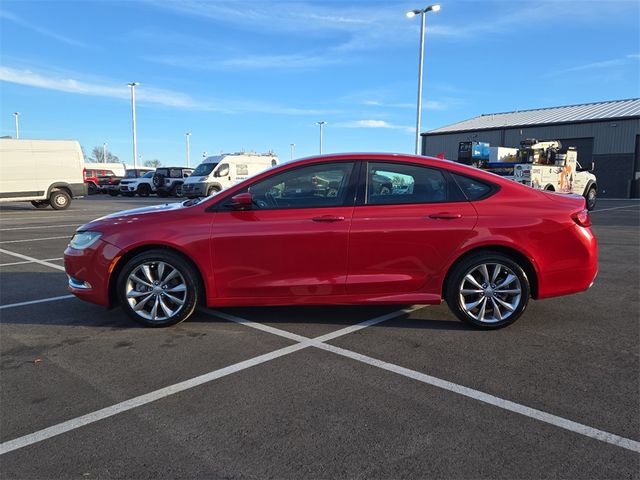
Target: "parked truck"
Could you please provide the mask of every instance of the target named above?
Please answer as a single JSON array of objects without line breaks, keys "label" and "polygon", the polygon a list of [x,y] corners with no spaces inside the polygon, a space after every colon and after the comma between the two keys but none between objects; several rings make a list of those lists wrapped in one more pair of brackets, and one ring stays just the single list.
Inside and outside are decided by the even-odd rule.
[{"label": "parked truck", "polygon": [[84,158],[78,141],[0,139],[0,202],[30,201],[35,208],[42,209],[50,206],[57,211],[67,209],[73,199],[87,195],[87,186],[83,179]]},{"label": "parked truck", "polygon": [[278,164],[278,157],[271,153],[262,154],[241,152],[243,153],[224,154],[208,157],[194,170],[192,175],[186,179],[182,187],[182,192],[184,196],[191,198],[207,196],[220,191]]},{"label": "parked truck", "polygon": [[[528,139],[521,142],[520,148],[491,147],[483,148],[477,148],[472,144],[480,142],[460,142],[458,162],[471,165],[504,177],[533,188],[562,193],[573,193],[585,196],[587,208],[591,210],[595,207],[597,196],[597,180],[595,175],[583,168],[578,161],[577,151],[572,147],[564,148],[558,140],[541,142],[535,139]],[[477,156],[473,155],[474,151],[483,152]]]}]

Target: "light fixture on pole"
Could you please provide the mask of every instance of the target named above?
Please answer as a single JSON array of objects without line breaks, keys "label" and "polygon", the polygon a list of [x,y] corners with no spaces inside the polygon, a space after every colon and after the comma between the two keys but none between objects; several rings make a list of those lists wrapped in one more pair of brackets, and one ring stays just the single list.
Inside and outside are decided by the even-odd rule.
[{"label": "light fixture on pole", "polygon": [[295,145],[296,144],[292,143],[290,145],[290,158],[292,161],[294,157]]},{"label": "light fixture on pole", "polygon": [[420,39],[419,60],[418,85],[417,104],[415,154],[418,155],[420,148],[420,127],[421,119],[422,97],[423,72],[424,56],[424,43],[425,27],[426,19],[425,14],[430,11],[436,12],[440,10],[440,5],[434,4],[422,9],[413,10],[406,13],[406,17],[411,18],[417,15],[421,15],[421,26]]},{"label": "light fixture on pole", "polygon": [[323,153],[323,126],[327,124],[328,123],[324,121],[320,121],[315,123],[320,126],[319,127],[319,151],[322,156]]},{"label": "light fixture on pole", "polygon": [[137,168],[137,162],[138,158],[137,151],[137,144],[136,121],[136,110],[135,91],[135,87],[139,85],[136,81],[128,84],[131,90],[132,110],[132,121],[133,143],[133,154],[134,168]]},{"label": "light fixture on pole", "polygon": [[191,167],[190,166],[190,139],[191,133],[189,132],[185,132],[186,144],[186,150],[187,168]]},{"label": "light fixture on pole", "polygon": [[106,163],[106,150],[107,144],[105,141],[103,144],[103,163]]},{"label": "light fixture on pole", "polygon": [[19,139],[19,117],[20,113],[18,112],[14,112],[13,114],[15,119],[15,123],[16,139]]}]

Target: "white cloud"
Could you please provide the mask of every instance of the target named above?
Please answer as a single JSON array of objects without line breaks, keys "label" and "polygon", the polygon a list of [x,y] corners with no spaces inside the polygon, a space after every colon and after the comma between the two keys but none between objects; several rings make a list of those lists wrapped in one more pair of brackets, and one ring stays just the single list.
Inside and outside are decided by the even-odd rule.
[{"label": "white cloud", "polygon": [[30,23],[15,15],[5,11],[0,10],[0,19],[9,21],[17,25],[42,35],[72,46],[81,47],[86,47],[87,45],[81,42],[44,28]]},{"label": "white cloud", "polygon": [[631,64],[640,59],[640,54],[630,54],[618,58],[588,63],[554,71],[545,76],[549,76],[548,77],[560,75],[561,74],[578,72],[596,70],[609,69],[613,67],[617,67]]},{"label": "white cloud", "polygon": [[[260,101],[224,99],[196,99],[182,92],[160,89],[142,85],[136,89],[136,99],[142,103],[159,105],[167,107],[191,110],[214,111],[227,113],[244,112],[253,112],[286,115],[314,115],[336,113],[327,110],[300,108]],[[105,97],[127,100],[131,97],[125,81],[117,84],[97,83],[91,83],[70,78],[64,78],[52,72],[42,73],[37,73],[27,69],[16,69],[0,65],[0,81],[23,85],[32,87],[83,95]]]},{"label": "white cloud", "polygon": [[188,56],[182,55],[176,56],[168,55],[146,56],[145,60],[175,67],[199,70],[215,70],[264,69],[268,68],[287,69],[306,69],[341,63],[343,61],[337,57],[296,54],[290,55],[249,55],[223,59],[218,59],[205,56]]},{"label": "white cloud", "polygon": [[415,128],[407,126],[400,125],[396,125],[383,120],[367,119],[357,120],[354,121],[337,123],[335,127],[344,128],[357,128],[378,129],[382,129],[401,130],[405,132],[411,133],[415,131]]}]

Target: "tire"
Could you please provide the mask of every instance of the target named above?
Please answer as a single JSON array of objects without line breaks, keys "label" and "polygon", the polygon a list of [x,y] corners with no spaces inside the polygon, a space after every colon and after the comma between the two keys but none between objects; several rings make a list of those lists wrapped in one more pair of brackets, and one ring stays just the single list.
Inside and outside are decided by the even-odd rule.
[{"label": "tire", "polygon": [[555,188],[551,185],[547,185],[544,190],[547,191],[555,192]]},{"label": "tire", "polygon": [[93,182],[89,182],[88,185],[88,195],[93,195],[99,193],[99,189],[98,188]]},{"label": "tire", "polygon": [[[202,292],[197,271],[192,264],[180,255],[166,250],[151,250],[137,255],[127,262],[120,274],[117,281],[117,294],[120,304],[127,314],[135,321],[145,326],[152,327],[165,327],[177,324],[189,318],[195,310]],[[166,278],[170,278],[167,284],[162,283]],[[134,309],[141,304],[141,308]]]},{"label": "tire", "polygon": [[170,192],[170,195],[173,196],[178,197],[182,197],[182,183],[181,183],[174,185]]},{"label": "tire", "polygon": [[48,207],[49,207],[50,204],[48,200],[44,200],[40,201],[31,201],[31,203],[35,208],[40,209],[44,209]]},{"label": "tire", "polygon": [[113,197],[117,197],[119,195],[119,191],[115,190],[110,190],[109,189],[108,194]]},{"label": "tire", "polygon": [[212,186],[207,189],[207,195],[205,196],[210,196],[214,193],[220,192],[221,190],[221,188],[217,186]]},{"label": "tire", "polygon": [[596,205],[597,199],[597,192],[596,187],[591,186],[585,197],[586,201],[586,208],[590,211],[594,209]]},{"label": "tire", "polygon": [[51,207],[56,210],[64,210],[68,208],[71,202],[71,198],[69,194],[62,190],[58,190],[51,193],[49,200]]},{"label": "tire", "polygon": [[137,194],[141,197],[147,197],[151,194],[151,189],[149,185],[144,183],[138,186],[137,190]]},{"label": "tire", "polygon": [[[445,289],[445,298],[451,311],[462,321],[480,329],[496,329],[504,327],[516,321],[525,310],[528,304],[530,295],[530,285],[528,277],[522,267],[510,257],[497,252],[481,252],[463,259],[454,265],[450,271]],[[474,281],[468,280],[470,275]]]}]

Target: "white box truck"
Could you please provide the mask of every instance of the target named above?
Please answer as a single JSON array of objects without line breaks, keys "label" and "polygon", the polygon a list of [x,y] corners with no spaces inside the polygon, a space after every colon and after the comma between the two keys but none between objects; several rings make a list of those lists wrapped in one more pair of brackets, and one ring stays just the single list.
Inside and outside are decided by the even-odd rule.
[{"label": "white box truck", "polygon": [[206,158],[182,184],[182,195],[190,198],[208,196],[238,183],[269,168],[279,164],[278,157],[271,153],[263,154],[241,152],[243,153],[223,154]]},{"label": "white box truck", "polygon": [[37,209],[46,208],[50,205],[57,210],[63,210],[69,207],[72,199],[87,195],[87,187],[83,179],[84,158],[79,143],[75,141],[38,140],[0,139],[0,202],[30,201]]}]

